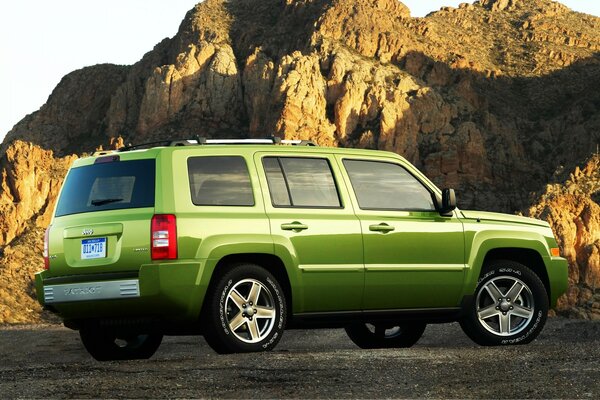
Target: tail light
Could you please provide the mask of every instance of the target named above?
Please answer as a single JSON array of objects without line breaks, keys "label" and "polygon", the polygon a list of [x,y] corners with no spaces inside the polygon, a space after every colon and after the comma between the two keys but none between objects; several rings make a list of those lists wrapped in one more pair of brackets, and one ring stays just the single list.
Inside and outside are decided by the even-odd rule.
[{"label": "tail light", "polygon": [[153,216],[151,223],[151,257],[153,260],[168,259],[177,259],[177,240],[176,219],[175,215],[169,214],[158,214]]},{"label": "tail light", "polygon": [[49,243],[50,225],[46,230],[44,236],[43,259],[44,257],[44,270],[49,270]]}]

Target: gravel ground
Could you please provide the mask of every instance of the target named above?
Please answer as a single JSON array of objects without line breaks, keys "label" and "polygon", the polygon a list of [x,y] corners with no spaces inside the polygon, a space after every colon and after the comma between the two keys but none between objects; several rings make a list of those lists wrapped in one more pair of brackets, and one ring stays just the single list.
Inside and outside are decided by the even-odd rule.
[{"label": "gravel ground", "polygon": [[0,328],[0,398],[142,398],[173,397],[264,398],[423,398],[600,398],[600,322],[579,321],[552,317],[539,338],[529,345],[499,348],[486,348],[475,345],[464,335],[457,324],[430,325],[419,343],[411,349],[383,350],[361,350],[353,345],[342,330],[287,331],[276,349],[270,353],[226,355],[216,355],[200,337],[167,337],[153,359],[143,361],[98,363],[87,355],[76,332],[58,326],[36,325]]}]

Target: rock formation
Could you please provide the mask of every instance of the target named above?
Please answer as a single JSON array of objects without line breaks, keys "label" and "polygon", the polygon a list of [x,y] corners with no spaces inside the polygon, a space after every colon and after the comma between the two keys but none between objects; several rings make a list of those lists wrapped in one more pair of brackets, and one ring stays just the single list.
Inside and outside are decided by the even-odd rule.
[{"label": "rock formation", "polygon": [[34,144],[15,140],[7,150],[3,158],[0,162],[0,191],[1,195],[0,200],[0,243],[9,243],[27,227],[29,223],[34,223],[38,227],[46,227],[50,222],[62,180],[70,164],[78,157],[72,156],[60,158],[53,156],[52,150],[44,150]]},{"label": "rock formation", "polygon": [[[557,237],[563,256],[567,258],[571,267],[569,271],[570,288],[567,294],[561,300],[560,308],[568,310],[568,314],[575,316],[600,320],[600,154],[595,154],[582,168],[576,167],[563,183],[549,184],[539,199],[528,211],[531,216],[549,221]],[[569,305],[575,305],[575,308],[569,309]]]},{"label": "rock formation", "polygon": [[[572,172],[587,159],[600,141],[600,18],[574,12],[551,0],[483,0],[456,8],[446,7],[423,18],[412,18],[407,8],[397,0],[205,0],[187,13],[176,35],[159,43],[133,66],[98,65],[67,74],[40,110],[26,117],[10,131],[0,149],[0,248],[46,224],[60,181],[73,158],[100,147],[107,148],[123,143],[195,136],[226,137],[261,137],[273,135],[314,140],[322,145],[374,148],[400,153],[423,170],[440,186],[456,187],[461,207],[513,212],[528,211],[549,220],[558,231],[581,215],[580,203],[547,198],[546,185],[555,180],[557,168]],[[557,234],[572,266],[572,289],[561,303],[562,310],[580,306],[589,298],[588,285],[600,271],[596,249]],[[0,277],[13,267],[6,256],[0,260]],[[591,196],[589,208],[599,200]]]}]

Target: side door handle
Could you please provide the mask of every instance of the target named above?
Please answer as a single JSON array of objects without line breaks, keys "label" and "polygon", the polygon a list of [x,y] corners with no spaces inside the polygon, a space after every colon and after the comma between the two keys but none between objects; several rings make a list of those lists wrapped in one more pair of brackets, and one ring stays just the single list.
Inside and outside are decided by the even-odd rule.
[{"label": "side door handle", "polygon": [[308,226],[299,222],[295,221],[294,222],[281,224],[281,229],[284,230],[291,230],[297,232],[308,229]]},{"label": "side door handle", "polygon": [[394,229],[396,228],[385,223],[379,223],[381,224],[371,225],[369,226],[369,230],[372,231],[385,233],[396,230]]}]

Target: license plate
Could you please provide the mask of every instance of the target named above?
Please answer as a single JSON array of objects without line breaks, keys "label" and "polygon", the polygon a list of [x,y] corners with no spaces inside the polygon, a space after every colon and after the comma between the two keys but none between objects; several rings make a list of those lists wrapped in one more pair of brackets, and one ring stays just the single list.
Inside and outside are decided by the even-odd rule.
[{"label": "license plate", "polygon": [[106,257],[106,248],[107,238],[95,238],[93,239],[86,239],[82,240],[81,247],[81,259],[85,260],[88,259],[93,259],[102,258]]}]

